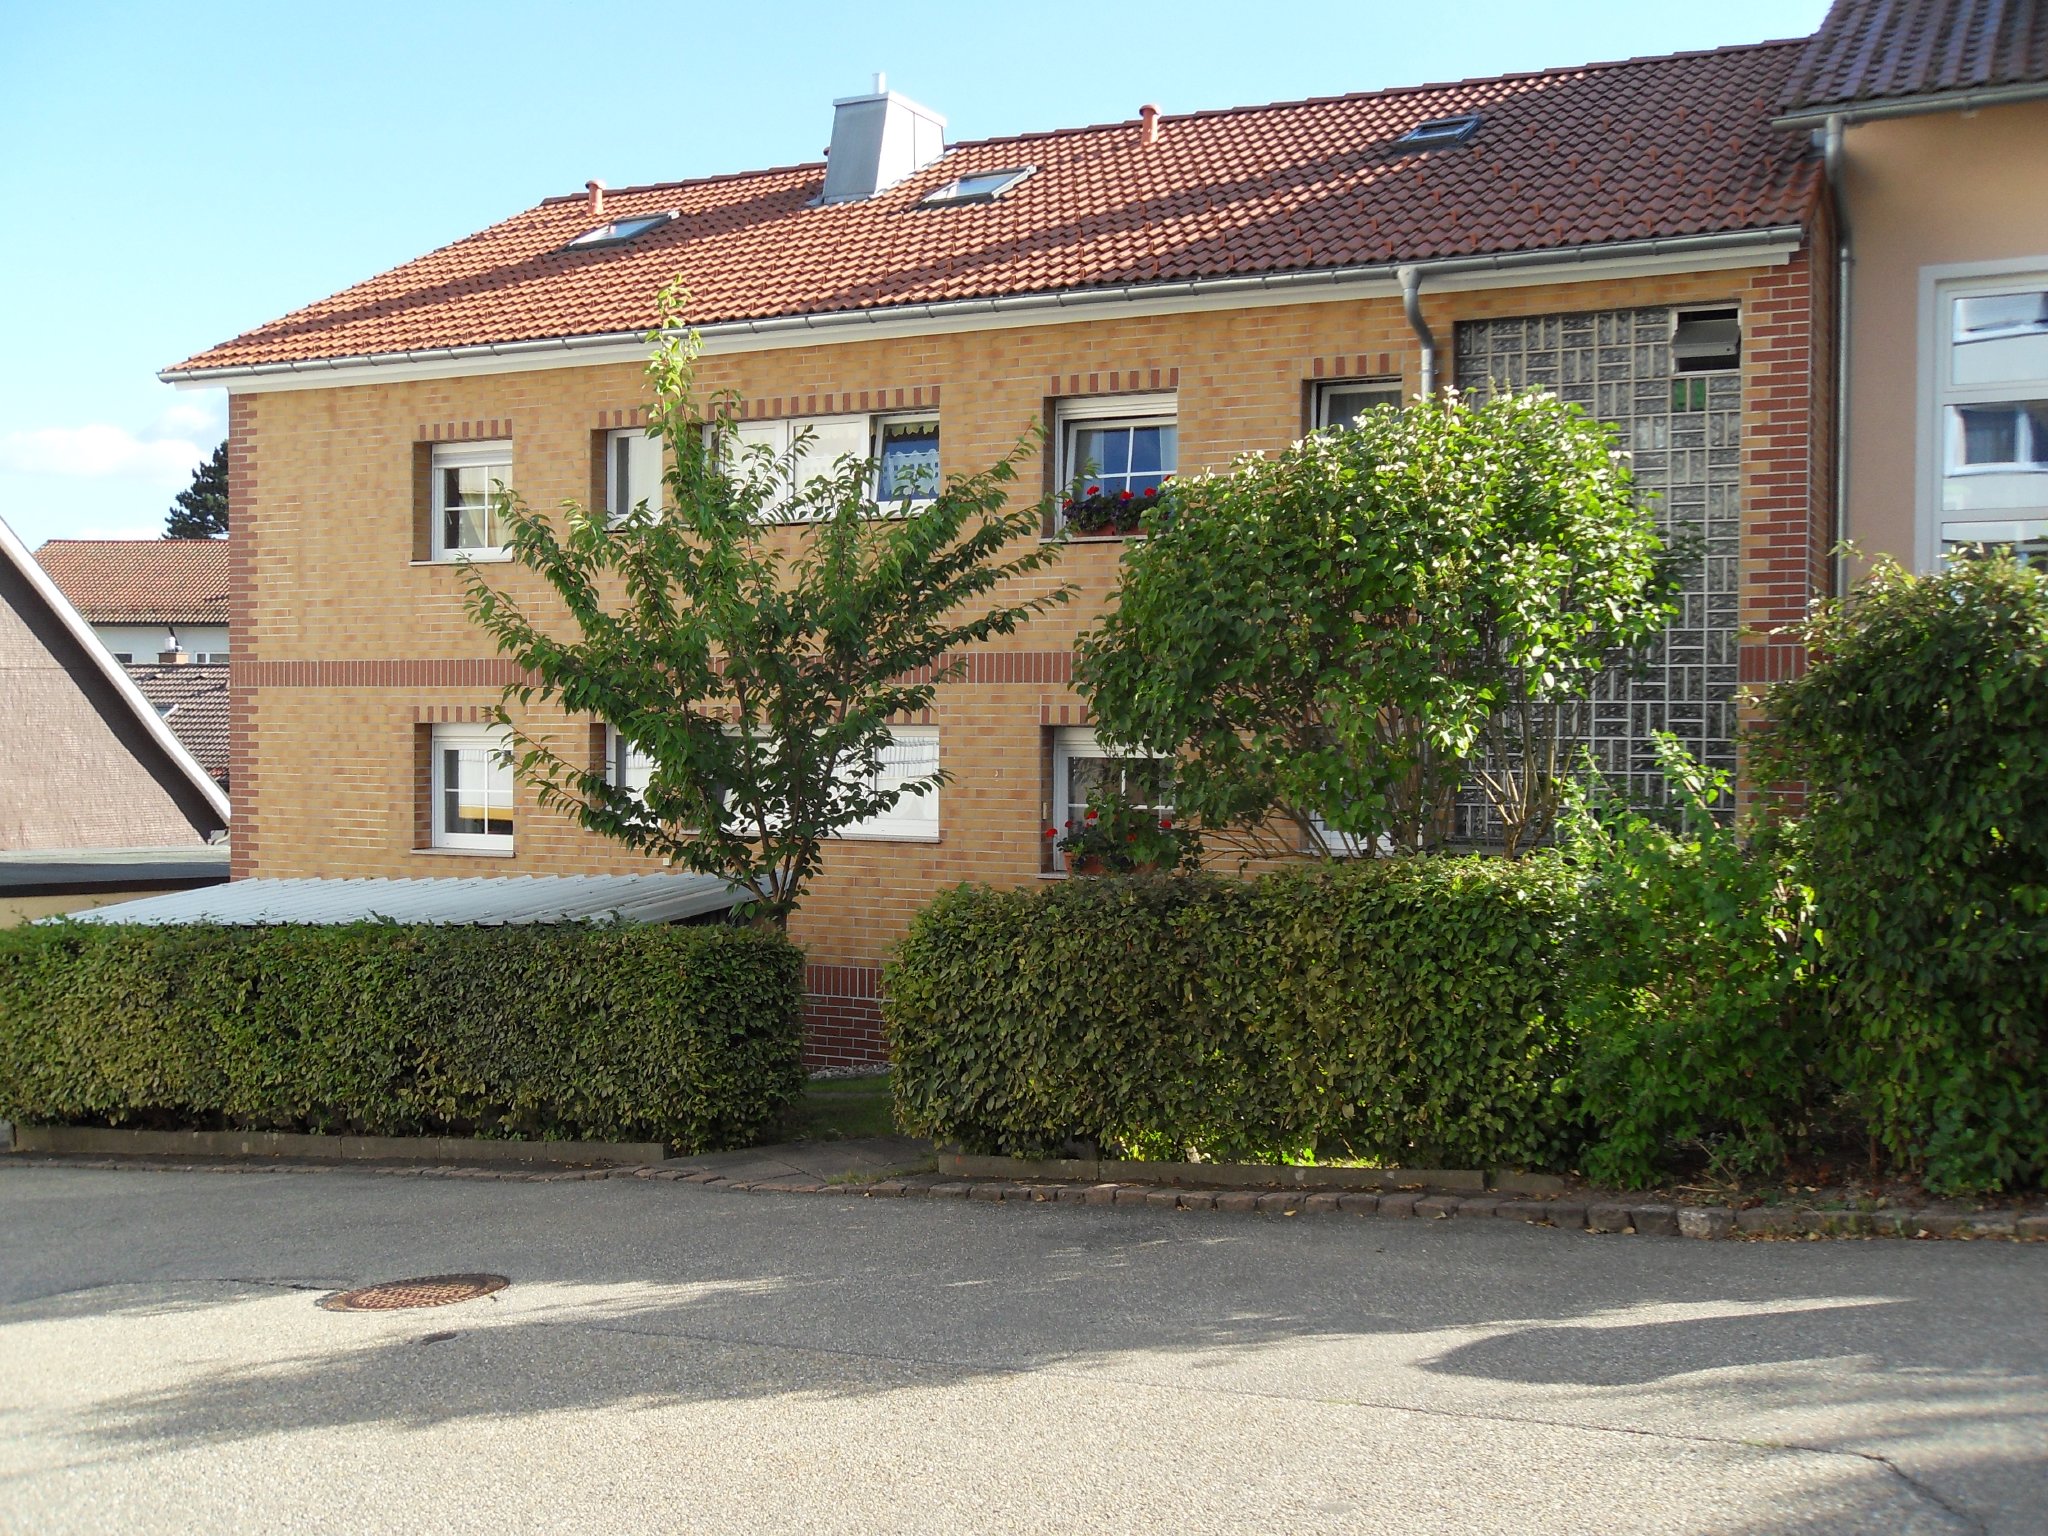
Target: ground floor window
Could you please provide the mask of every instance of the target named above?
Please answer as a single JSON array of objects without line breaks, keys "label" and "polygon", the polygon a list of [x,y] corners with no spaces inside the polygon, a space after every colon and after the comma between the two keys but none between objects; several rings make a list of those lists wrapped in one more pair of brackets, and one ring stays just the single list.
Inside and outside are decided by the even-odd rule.
[{"label": "ground floor window", "polygon": [[501,730],[469,726],[437,726],[433,729],[431,781],[433,846],[509,852],[513,845],[512,773],[507,736]]},{"label": "ground floor window", "polygon": [[1091,728],[1062,728],[1054,731],[1052,747],[1051,836],[1048,840],[1052,870],[1063,873],[1067,864],[1058,843],[1064,834],[1085,822],[1090,794],[1107,793],[1118,794],[1135,807],[1166,815],[1172,810],[1166,794],[1168,767],[1166,760],[1118,755],[1101,743]]},{"label": "ground floor window", "polygon": [[[891,728],[889,742],[883,749],[874,774],[865,781],[878,791],[897,789],[910,781],[925,779],[937,771],[939,763],[939,739],[937,726],[900,726]],[[939,835],[939,790],[930,787],[919,793],[902,795],[890,809],[847,826],[836,835],[844,838],[890,840],[936,840]]]}]

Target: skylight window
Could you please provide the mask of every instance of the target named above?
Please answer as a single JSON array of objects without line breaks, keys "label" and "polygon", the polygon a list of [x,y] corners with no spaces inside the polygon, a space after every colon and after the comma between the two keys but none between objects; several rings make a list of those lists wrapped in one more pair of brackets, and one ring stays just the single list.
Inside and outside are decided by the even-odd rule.
[{"label": "skylight window", "polygon": [[676,211],[670,210],[654,214],[617,219],[588,230],[570,241],[564,249],[583,249],[623,244],[678,217]]},{"label": "skylight window", "polygon": [[927,194],[918,206],[947,206],[957,204],[990,202],[1032,174],[1034,167],[1022,167],[973,174],[959,178]]},{"label": "skylight window", "polygon": [[1471,139],[1482,121],[1478,113],[1470,113],[1425,120],[1409,130],[1397,140],[1398,144],[1412,148],[1436,148],[1462,145]]}]

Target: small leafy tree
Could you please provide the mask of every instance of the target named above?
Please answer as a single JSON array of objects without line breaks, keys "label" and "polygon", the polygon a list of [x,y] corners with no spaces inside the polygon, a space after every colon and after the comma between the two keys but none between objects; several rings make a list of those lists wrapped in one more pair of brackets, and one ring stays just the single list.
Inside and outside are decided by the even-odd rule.
[{"label": "small leafy tree", "polygon": [[1810,875],[1834,958],[1838,1069],[1888,1153],[1944,1189],[2023,1188],[2048,1179],[2048,575],[2002,556],[1954,561],[1944,571],[1919,578],[1885,561],[1845,600],[1824,604],[1806,629],[1811,668],[1767,694],[1759,762],[1806,785]]},{"label": "small leafy tree", "polygon": [[1453,796],[1475,769],[1515,852],[1542,836],[1557,810],[1563,708],[1584,695],[1613,652],[1650,639],[1671,614],[1660,541],[1609,428],[1544,394],[1502,394],[1472,405],[1451,394],[1369,413],[1350,430],[1314,435],[1271,457],[1245,456],[1227,472],[1179,480],[1150,522],[1151,537],[1129,548],[1118,605],[1082,643],[1077,678],[1102,735],[1118,746],[1176,758],[1175,806],[1200,820],[1206,835],[1249,854],[1425,848],[1442,838]]},{"label": "small leafy tree", "polygon": [[784,926],[819,869],[829,835],[946,781],[940,771],[881,789],[876,774],[892,717],[924,709],[965,664],[964,647],[1004,634],[1071,595],[1065,585],[1013,586],[1058,558],[1059,546],[1038,541],[1043,509],[1009,500],[1028,440],[984,472],[951,477],[928,503],[876,509],[871,464],[843,459],[831,474],[806,480],[797,469],[801,441],[780,458],[763,448],[735,454],[723,400],[702,409],[692,392],[693,342],[674,333],[680,299],[667,295],[650,374],[654,397],[650,428],[667,446],[666,506],[640,505],[618,522],[569,502],[558,521],[528,508],[513,493],[498,496],[513,561],[541,576],[566,611],[531,612],[474,566],[467,572],[469,613],[534,679],[506,689],[506,703],[545,700],[612,725],[652,761],[651,781],[637,794],[498,714],[518,745],[514,771],[587,829],[693,870],[721,875],[751,890],[755,916]]},{"label": "small leafy tree", "polygon": [[229,532],[229,512],[227,442],[223,440],[208,461],[196,467],[189,487],[178,495],[166,518],[165,535],[171,538],[204,538],[224,536]]}]

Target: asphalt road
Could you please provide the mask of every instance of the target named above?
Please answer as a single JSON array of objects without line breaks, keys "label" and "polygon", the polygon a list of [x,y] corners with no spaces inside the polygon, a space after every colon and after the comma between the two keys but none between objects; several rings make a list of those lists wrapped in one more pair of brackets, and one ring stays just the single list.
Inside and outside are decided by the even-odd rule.
[{"label": "asphalt road", "polygon": [[[0,1167],[0,1530],[44,1532],[1226,1531],[1904,1533],[2048,1531],[2048,1247],[1986,1242],[1714,1243],[1565,1233],[1515,1224],[1200,1214],[1124,1208],[738,1195],[647,1181],[535,1184],[321,1175],[118,1172]],[[357,1315],[317,1309],[320,1293],[377,1280],[476,1269],[512,1278],[496,1297],[429,1311]]]}]

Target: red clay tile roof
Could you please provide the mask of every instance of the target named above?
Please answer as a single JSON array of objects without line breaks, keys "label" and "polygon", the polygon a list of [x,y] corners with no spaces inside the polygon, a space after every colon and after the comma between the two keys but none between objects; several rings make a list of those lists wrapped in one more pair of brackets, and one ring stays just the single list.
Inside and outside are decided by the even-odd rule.
[{"label": "red clay tile roof", "polygon": [[52,581],[89,623],[149,623],[182,624],[227,622],[229,602],[228,542],[223,539],[92,540],[54,539],[43,544],[34,555]]},{"label": "red clay tile roof", "polygon": [[1822,107],[2048,82],[2048,6],[2033,0],[1838,0],[1808,44],[1786,85],[1781,104],[1786,111],[1812,113]]},{"label": "red clay tile roof", "polygon": [[[563,245],[594,225],[583,196],[550,199],[497,225],[186,360],[170,373],[516,341],[636,333],[653,325],[658,290],[676,278],[691,296],[687,319],[699,325],[977,298],[1354,266],[1772,228],[1803,222],[1818,178],[1805,136],[1768,125],[1803,43],[1798,40],[1434,86],[1161,118],[1159,142],[1143,147],[1135,122],[960,144],[918,175],[867,200],[816,207],[822,163],[607,193],[605,220],[676,209],[680,218],[625,245],[568,252]],[[1023,165],[1037,171],[993,203],[919,208],[922,196],[964,174]],[[1393,141],[1423,119],[1476,111],[1485,119],[1467,148],[1405,153]]]},{"label": "red clay tile roof", "polygon": [[126,670],[150,704],[156,708],[172,732],[211,777],[225,789],[229,788],[229,732],[228,667],[220,664],[149,664],[130,664]]}]

